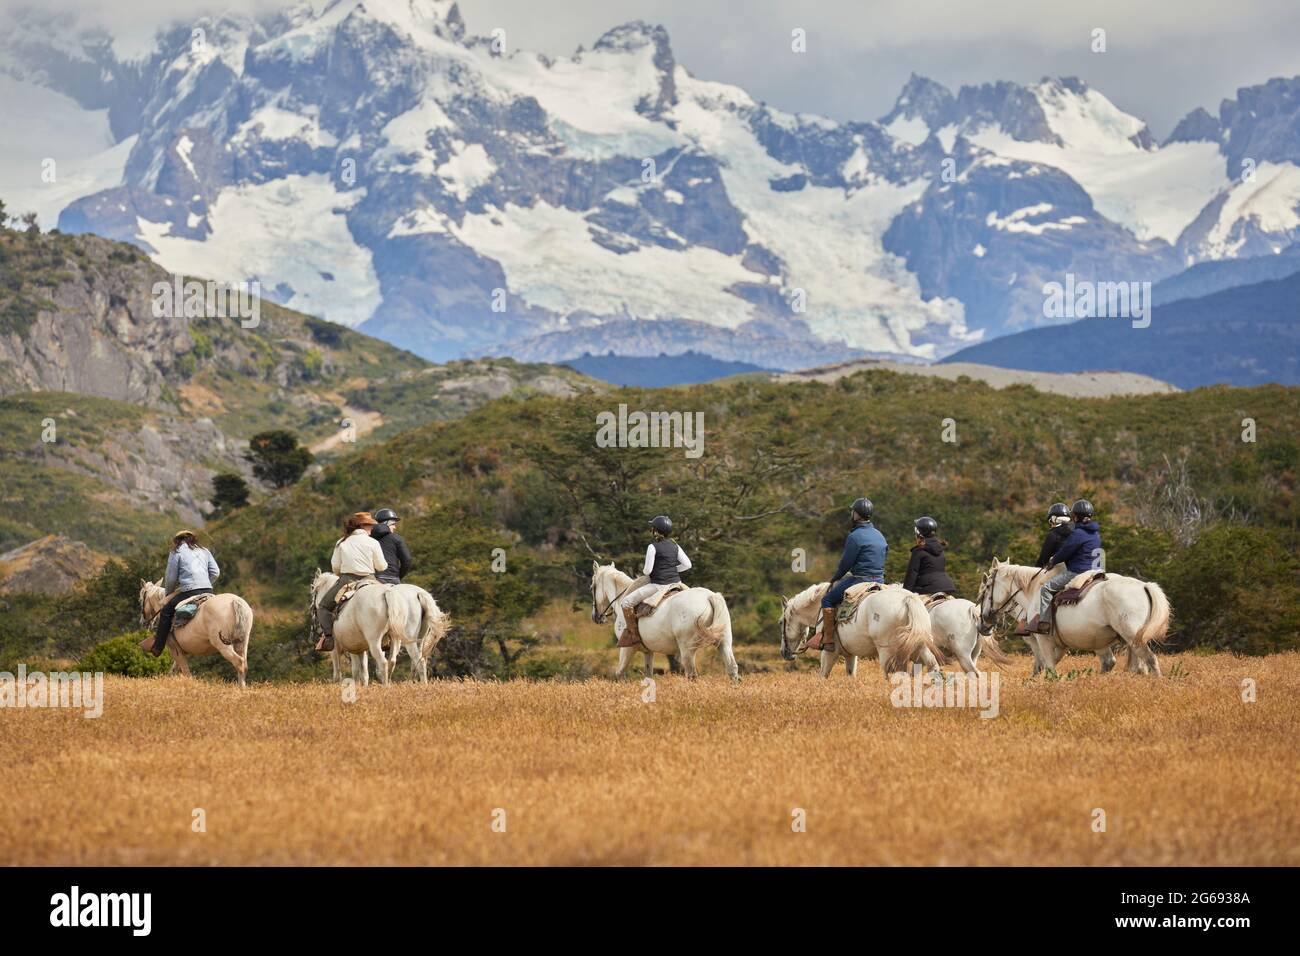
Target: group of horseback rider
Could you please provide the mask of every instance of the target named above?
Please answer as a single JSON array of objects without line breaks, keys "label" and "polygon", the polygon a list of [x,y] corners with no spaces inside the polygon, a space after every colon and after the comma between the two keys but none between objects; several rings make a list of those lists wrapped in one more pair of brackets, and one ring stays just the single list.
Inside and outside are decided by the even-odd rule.
[{"label": "group of horseback rider", "polygon": [[338,593],[345,585],[362,580],[373,580],[387,584],[399,584],[412,568],[411,550],[395,528],[400,520],[393,508],[382,508],[373,514],[366,512],[353,513],[345,519],[342,537],[336,542],[331,559],[331,569],[338,578],[317,604],[316,615],[321,635],[316,649],[326,651],[333,649],[334,614]]},{"label": "group of horseback rider", "polygon": [[[1048,515],[1049,528],[1038,557],[1037,566],[1046,569],[1062,563],[1065,568],[1047,580],[1041,589],[1039,614],[1017,628],[1017,634],[1048,633],[1051,628],[1047,613],[1055,595],[1080,572],[1095,568],[1101,547],[1100,531],[1091,502],[1080,498],[1071,508],[1060,502],[1051,505]],[[842,556],[821,603],[823,623],[807,646],[810,651],[834,647],[837,612],[849,587],[868,582],[884,583],[884,570],[888,544],[884,536],[873,524],[874,504],[863,496],[851,505],[852,527],[846,538]],[[652,538],[647,548],[642,572],[649,580],[620,599],[626,626],[618,641],[619,647],[634,646],[640,641],[635,607],[681,581],[680,575],[693,567],[684,550],[672,538],[672,520],[661,514],[649,522]],[[902,586],[918,595],[954,594],[957,587],[945,569],[947,542],[939,538],[939,523],[931,516],[921,516],[914,521],[915,540]]]},{"label": "group of horseback rider", "polygon": [[[387,584],[399,584],[412,568],[411,550],[396,528],[400,519],[392,508],[383,508],[375,513],[360,512],[347,516],[342,537],[335,543],[330,566],[339,579],[326,594],[317,609],[317,619],[323,635],[317,649],[330,650],[333,646],[333,614],[337,593],[347,583],[370,578]],[[194,531],[182,530],[173,536],[163,584],[168,597],[158,614],[151,654],[158,656],[162,654],[173,625],[177,607],[187,600],[201,594],[211,594],[220,570],[211,552],[199,545]]]},{"label": "group of horseback rider", "polygon": [[[392,508],[349,514],[332,552],[331,569],[339,578],[318,603],[316,614],[321,633],[318,651],[333,648],[333,616],[338,592],[349,583],[367,579],[398,585],[412,567],[411,551],[396,529],[400,519]],[[1051,628],[1047,613],[1055,595],[1079,573],[1096,567],[1101,550],[1100,528],[1091,503],[1081,498],[1068,508],[1063,502],[1053,503],[1047,516],[1050,527],[1038,556],[1037,566],[1044,569],[1064,564],[1041,588],[1039,614],[1017,628],[1017,634],[1048,633]],[[873,523],[874,504],[863,496],[852,503],[850,517],[852,522],[839,563],[821,603],[823,624],[807,647],[812,651],[834,646],[837,611],[849,587],[866,582],[883,582],[888,542]],[[221,571],[209,550],[199,545],[193,532],[185,529],[174,535],[163,584],[169,596],[158,615],[152,654],[162,655],[178,605],[190,597],[210,593]],[[642,571],[648,582],[624,595],[620,601],[626,626],[617,644],[622,647],[640,643],[635,606],[682,582],[680,575],[693,567],[685,551],[672,539],[673,523],[669,517],[660,514],[649,521],[652,539],[646,550]],[[957,588],[945,568],[947,542],[940,539],[935,518],[923,515],[914,522],[915,537],[903,587],[918,594],[954,593]]]}]

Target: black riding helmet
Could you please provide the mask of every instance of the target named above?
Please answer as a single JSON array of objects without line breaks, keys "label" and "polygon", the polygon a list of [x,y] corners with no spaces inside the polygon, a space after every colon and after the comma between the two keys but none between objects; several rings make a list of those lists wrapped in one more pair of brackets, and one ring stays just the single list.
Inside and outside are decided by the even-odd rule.
[{"label": "black riding helmet", "polygon": [[653,530],[665,536],[669,536],[672,534],[673,524],[670,518],[664,515],[659,515],[650,520],[649,525]]},{"label": "black riding helmet", "polygon": [[868,520],[872,519],[874,510],[873,504],[868,498],[860,497],[852,505],[852,513],[856,516],[862,519]]},{"label": "black riding helmet", "polygon": [[938,525],[936,520],[928,516],[922,516],[914,521],[914,528],[917,534],[924,538],[928,538],[935,537],[938,532]]},{"label": "black riding helmet", "polygon": [[395,521],[400,520],[395,511],[389,508],[383,508],[372,514],[375,520],[381,523],[389,521]]},{"label": "black riding helmet", "polygon": [[1092,504],[1085,499],[1079,499],[1071,506],[1071,513],[1076,521],[1089,520],[1095,516],[1095,512]]},{"label": "black riding helmet", "polygon": [[1057,502],[1050,506],[1048,514],[1049,519],[1056,517],[1070,517],[1070,509],[1064,502]]}]

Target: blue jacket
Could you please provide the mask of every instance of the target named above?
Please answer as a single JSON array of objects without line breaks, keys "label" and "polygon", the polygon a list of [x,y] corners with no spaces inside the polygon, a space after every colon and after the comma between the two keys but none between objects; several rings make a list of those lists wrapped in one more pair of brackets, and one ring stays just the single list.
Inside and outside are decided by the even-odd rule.
[{"label": "blue jacket", "polygon": [[838,567],[831,579],[832,583],[847,575],[869,577],[883,580],[887,543],[885,538],[873,525],[870,521],[859,521],[846,538],[845,547]]},{"label": "blue jacket", "polygon": [[210,552],[203,548],[192,548],[186,544],[182,544],[169,555],[163,587],[167,593],[200,589],[211,589],[219,574],[219,569]]},{"label": "blue jacket", "polygon": [[1099,523],[1094,520],[1075,525],[1069,536],[1050,559],[1049,566],[1064,563],[1068,570],[1077,573],[1099,567],[1101,543]]}]

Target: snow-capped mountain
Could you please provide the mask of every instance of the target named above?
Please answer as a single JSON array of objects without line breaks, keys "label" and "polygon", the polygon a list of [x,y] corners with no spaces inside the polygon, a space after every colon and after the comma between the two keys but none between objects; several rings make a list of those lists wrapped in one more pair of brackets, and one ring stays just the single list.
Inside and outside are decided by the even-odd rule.
[{"label": "snow-capped mountain", "polygon": [[[0,121],[23,132],[17,152],[0,161],[0,194],[12,212],[36,209],[47,227],[96,232],[137,243],[170,270],[228,280],[257,279],[272,298],[440,359],[497,351],[557,360],[587,352],[672,353],[690,348],[725,358],[788,367],[875,351],[933,358],[1003,331],[1044,322],[1042,285],[1069,273],[1106,280],[1157,280],[1193,262],[1280,250],[1300,236],[1300,80],[1276,80],[1224,102],[1217,118],[1198,110],[1159,146],[1141,122],[1074,78],[949,89],[915,76],[881,122],[843,123],[773,110],[734,86],[699,79],[675,60],[666,32],[639,22],[619,26],[570,58],[551,59],[467,34],[455,4],[438,0],[313,0],[276,16],[208,18],[163,32],[148,59],[121,62],[107,37],[26,15],[0,44]],[[58,160],[57,182],[42,181],[42,159]]]}]

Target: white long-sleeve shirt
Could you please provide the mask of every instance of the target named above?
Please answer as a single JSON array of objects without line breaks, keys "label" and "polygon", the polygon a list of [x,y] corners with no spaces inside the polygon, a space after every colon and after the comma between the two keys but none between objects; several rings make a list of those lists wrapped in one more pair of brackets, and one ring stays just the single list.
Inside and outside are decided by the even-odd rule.
[{"label": "white long-sleeve shirt", "polygon": [[[652,572],[654,564],[655,552],[654,544],[653,543],[648,546],[644,563],[643,574],[648,575]],[[685,551],[678,545],[679,557],[679,562],[676,569],[679,573],[690,569],[692,565]]]},{"label": "white long-sleeve shirt", "polygon": [[368,529],[355,529],[347,538],[342,539],[336,544],[332,557],[331,566],[335,574],[369,575],[386,570],[387,564],[379,542],[370,535]]}]

